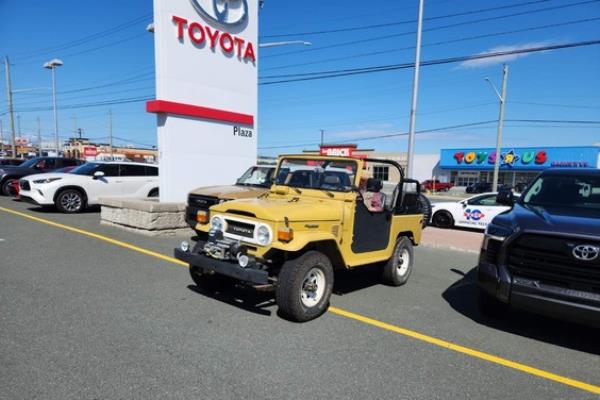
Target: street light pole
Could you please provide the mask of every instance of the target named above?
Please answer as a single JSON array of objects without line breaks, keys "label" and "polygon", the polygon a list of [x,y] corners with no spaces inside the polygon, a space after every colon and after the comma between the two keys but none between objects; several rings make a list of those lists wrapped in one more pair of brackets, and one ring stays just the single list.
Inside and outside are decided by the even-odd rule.
[{"label": "street light pole", "polygon": [[53,105],[54,126],[55,134],[55,145],[56,155],[59,156],[59,146],[58,123],[57,113],[56,96],[56,90],[55,71],[56,67],[64,65],[62,61],[58,59],[54,59],[45,63],[43,67],[51,70],[52,74],[52,83]]},{"label": "street light pole", "polygon": [[39,117],[37,117],[37,126],[38,144],[38,154],[41,158],[42,154],[42,148],[41,129],[41,122]]},{"label": "street light pole", "polygon": [[503,72],[502,93],[499,92],[489,78],[484,78],[492,87],[500,101],[500,107],[497,131],[496,152],[493,177],[492,191],[496,192],[498,189],[498,185],[500,162],[501,155],[502,139],[504,118],[508,75],[509,69],[507,64],[504,64],[503,68]]},{"label": "street light pole", "polygon": [[420,58],[423,14],[424,0],[419,0],[418,22],[417,29],[417,38],[415,56],[412,99],[410,116],[407,157],[407,167],[406,176],[410,178],[414,172],[414,141],[416,122],[416,116],[418,95],[420,64]]},{"label": "street light pole", "polygon": [[16,139],[14,119],[13,100],[13,95],[11,82],[10,69],[10,63],[7,55],[5,58],[5,68],[6,80],[7,98],[8,106],[9,122],[9,126],[11,133],[11,137],[12,157],[16,159]]}]

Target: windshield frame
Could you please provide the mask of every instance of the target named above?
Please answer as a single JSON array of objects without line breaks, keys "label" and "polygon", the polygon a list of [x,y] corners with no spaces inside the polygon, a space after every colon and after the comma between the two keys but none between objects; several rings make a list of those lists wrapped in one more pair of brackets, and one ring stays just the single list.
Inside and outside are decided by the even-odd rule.
[{"label": "windshield frame", "polygon": [[[281,157],[273,174],[273,184],[279,186],[302,190],[314,190],[333,193],[351,193],[356,190],[358,180],[360,175],[358,159],[341,158],[317,156],[311,157],[296,156],[293,155],[289,156],[285,156]],[[278,182],[278,178],[282,169],[287,168],[282,166],[285,161],[299,161],[304,162],[306,167],[310,167],[306,164],[311,161],[328,163],[341,162],[351,164],[353,164],[353,168],[352,173],[353,177],[351,181],[351,185],[347,187],[347,191],[329,187],[325,188],[321,186],[317,187],[303,186],[292,186],[288,184]],[[317,167],[320,168],[327,168],[328,164],[324,167]],[[303,166],[300,163],[299,166]]]}]

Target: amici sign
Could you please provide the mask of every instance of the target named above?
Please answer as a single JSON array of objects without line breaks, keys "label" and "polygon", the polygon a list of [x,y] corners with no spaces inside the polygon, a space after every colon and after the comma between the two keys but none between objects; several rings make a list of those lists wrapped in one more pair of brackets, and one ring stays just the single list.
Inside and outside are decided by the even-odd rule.
[{"label": "amici sign", "polygon": [[224,26],[237,26],[248,20],[248,7],[247,0],[190,0],[193,6],[199,14],[205,18]]}]

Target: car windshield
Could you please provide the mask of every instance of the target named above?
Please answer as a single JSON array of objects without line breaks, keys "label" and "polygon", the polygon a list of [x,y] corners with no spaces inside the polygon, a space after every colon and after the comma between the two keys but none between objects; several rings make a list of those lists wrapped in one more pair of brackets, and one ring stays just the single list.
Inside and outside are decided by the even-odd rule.
[{"label": "car windshield", "polygon": [[526,205],[549,207],[562,207],[573,208],[596,209],[600,210],[600,177],[590,176],[565,176],[541,176],[530,186],[525,195],[521,196],[522,203]]},{"label": "car windshield", "polygon": [[19,166],[25,168],[30,168],[36,165],[41,159],[39,158],[33,158],[20,164]]},{"label": "car windshield", "polygon": [[276,184],[298,188],[319,189],[331,191],[351,191],[356,176],[357,164],[355,161],[319,159],[305,159],[283,158],[280,164],[275,182]]},{"label": "car windshield", "polygon": [[80,175],[91,175],[99,168],[100,164],[96,163],[86,163],[70,171],[70,173]]},{"label": "car windshield", "polygon": [[271,177],[273,168],[269,167],[250,167],[237,181],[237,185],[258,186],[269,187],[271,184]]}]

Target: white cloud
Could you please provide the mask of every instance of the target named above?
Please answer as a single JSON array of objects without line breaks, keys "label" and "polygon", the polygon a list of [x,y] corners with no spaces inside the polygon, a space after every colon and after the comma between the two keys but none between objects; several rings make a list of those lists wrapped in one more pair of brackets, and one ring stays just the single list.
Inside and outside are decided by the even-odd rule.
[{"label": "white cloud", "polygon": [[[465,69],[469,69],[482,68],[503,63],[504,63],[528,56],[535,53],[520,53],[516,54],[513,54],[465,61],[459,64],[458,68]],[[478,54],[483,54],[501,52],[507,52],[529,48],[535,48],[549,45],[549,42],[530,42],[530,43],[496,46]]]}]

